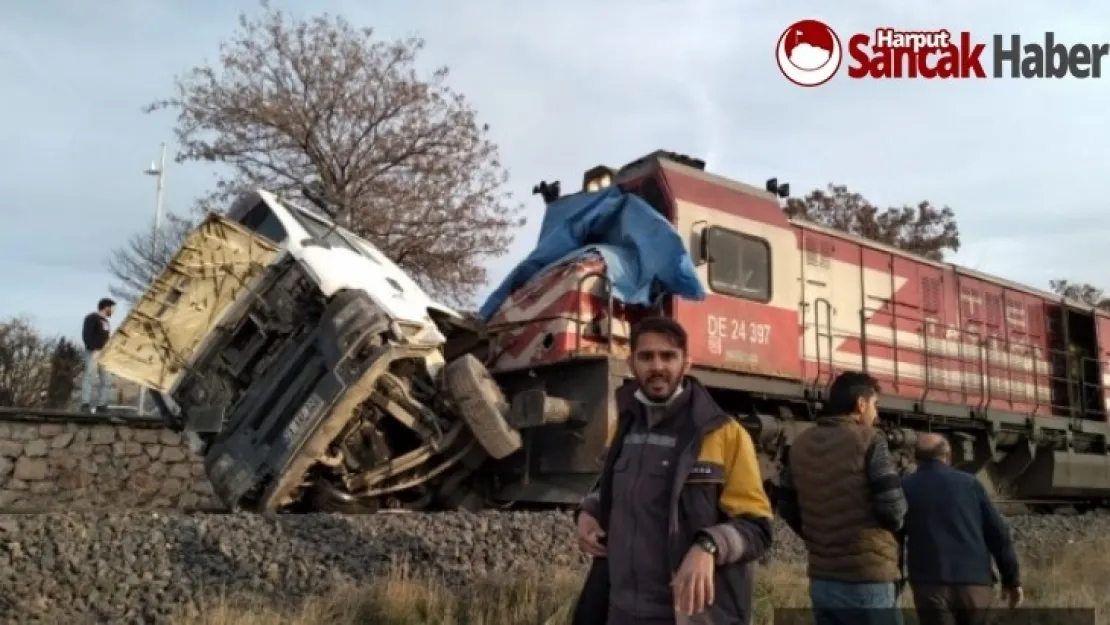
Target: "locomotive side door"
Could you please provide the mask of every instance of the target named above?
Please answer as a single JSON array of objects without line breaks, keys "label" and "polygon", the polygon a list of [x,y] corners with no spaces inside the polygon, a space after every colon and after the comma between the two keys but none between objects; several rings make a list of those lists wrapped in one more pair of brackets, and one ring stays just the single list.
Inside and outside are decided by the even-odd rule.
[{"label": "locomotive side door", "polygon": [[674,317],[687,329],[690,341],[690,352],[694,365],[779,378],[800,379],[798,310],[800,294],[797,237],[783,217],[781,226],[761,220],[744,210],[745,204],[768,201],[731,189],[707,198],[675,197],[676,226],[681,233],[688,233],[691,254],[698,266],[697,271],[707,291],[707,298],[701,302],[672,299]]}]

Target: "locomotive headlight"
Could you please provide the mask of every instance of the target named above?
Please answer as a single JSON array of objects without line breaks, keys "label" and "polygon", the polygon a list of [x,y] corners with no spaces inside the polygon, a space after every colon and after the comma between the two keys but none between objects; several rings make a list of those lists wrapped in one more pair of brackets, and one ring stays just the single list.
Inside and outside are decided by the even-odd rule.
[{"label": "locomotive headlight", "polygon": [[583,178],[583,190],[587,192],[595,192],[607,188],[612,185],[615,172],[610,168],[605,166],[597,166],[585,172]]},{"label": "locomotive headlight", "polygon": [[592,192],[609,187],[612,182],[612,177],[607,173],[589,180],[586,185],[586,190]]}]

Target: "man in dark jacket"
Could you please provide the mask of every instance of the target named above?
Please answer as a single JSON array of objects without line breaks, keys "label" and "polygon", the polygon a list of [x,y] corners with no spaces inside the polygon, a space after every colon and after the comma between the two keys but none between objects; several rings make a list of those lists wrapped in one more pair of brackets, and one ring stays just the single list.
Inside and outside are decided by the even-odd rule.
[{"label": "man in dark jacket", "polygon": [[618,424],[595,490],[583,500],[577,519],[579,545],[594,561],[575,612],[574,623],[581,625],[669,625],[679,623],[711,623],[715,625],[747,625],[751,619],[754,563],[771,545],[771,508],[763,487],[754,445],[747,431],[717,405],[706,389],[687,373],[690,366],[685,329],[668,318],[649,318],[632,329],[630,363],[635,379],[617,391]]},{"label": "man in dark jacket", "polygon": [[107,404],[111,387],[111,375],[96,362],[100,352],[110,336],[110,320],[116,303],[110,298],[103,298],[98,303],[96,311],[88,314],[84,319],[82,337],[85,349],[85,363],[81,393],[81,402],[80,411],[91,412],[90,404],[92,400],[94,381],[96,381],[97,395],[96,412],[101,413],[107,411]]},{"label": "man in dark jacket", "polygon": [[915,606],[922,624],[943,623],[971,624],[984,622],[993,599],[994,573],[991,566],[992,556],[1000,571],[1004,596],[1012,607],[1019,605],[1023,598],[1018,562],[1008,528],[982,485],[973,475],[950,467],[951,451],[947,440],[939,434],[926,434],[919,438],[916,450],[918,469],[902,481],[909,508],[906,525],[908,579],[913,590]]},{"label": "man in dark jacket", "polygon": [[817,625],[902,622],[898,602],[898,584],[901,578],[901,546],[897,537],[907,512],[899,476],[890,456],[885,436],[876,426],[879,389],[876,379],[864,373],[846,372],[837,377],[830,390],[826,416],[818,417],[816,425],[800,433],[789,450],[780,480],[779,515],[807,545],[811,600]]}]

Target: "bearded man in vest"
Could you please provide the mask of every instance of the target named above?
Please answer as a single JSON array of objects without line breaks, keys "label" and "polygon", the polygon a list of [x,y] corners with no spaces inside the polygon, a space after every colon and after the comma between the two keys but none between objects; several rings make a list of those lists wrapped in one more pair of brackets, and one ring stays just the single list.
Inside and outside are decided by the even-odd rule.
[{"label": "bearded man in vest", "polygon": [[865,373],[846,372],[837,377],[830,389],[826,415],[818,418],[815,425],[800,434],[789,449],[782,474],[778,511],[783,520],[803,539],[807,547],[810,594],[816,625],[884,623],[902,623],[898,597],[902,579],[902,547],[899,537],[908,509],[898,470],[892,461],[885,436],[875,425],[880,388],[876,380]]},{"label": "bearded man in vest", "polygon": [[772,510],[765,492],[753,441],[737,420],[722,410],[702,384],[688,374],[690,366],[686,331],[673,320],[656,316],[638,323],[631,332],[631,368],[635,378],[617,391],[618,422],[596,488],[583,500],[576,521],[580,548],[594,559],[573,616],[574,625],[746,625],[751,622],[754,581],[753,563],[770,548]]}]

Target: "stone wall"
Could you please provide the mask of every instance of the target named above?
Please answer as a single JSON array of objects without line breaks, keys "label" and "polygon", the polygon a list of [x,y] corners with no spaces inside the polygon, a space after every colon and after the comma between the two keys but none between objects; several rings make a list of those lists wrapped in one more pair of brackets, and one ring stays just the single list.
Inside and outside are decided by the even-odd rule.
[{"label": "stone wall", "polygon": [[218,509],[222,507],[214,497],[199,457],[193,453],[181,435],[164,428],[157,422],[114,424],[77,416],[64,419],[27,416],[0,416],[0,512],[36,512],[74,510],[167,509]]}]

